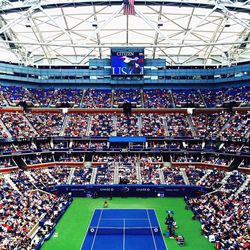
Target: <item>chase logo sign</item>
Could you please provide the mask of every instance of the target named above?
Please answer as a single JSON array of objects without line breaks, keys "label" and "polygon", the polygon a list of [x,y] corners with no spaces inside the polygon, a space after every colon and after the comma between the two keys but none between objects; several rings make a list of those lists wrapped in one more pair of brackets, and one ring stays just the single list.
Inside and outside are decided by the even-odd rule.
[{"label": "chase logo sign", "polygon": [[136,191],[139,192],[149,192],[152,190],[149,188],[136,188]]},{"label": "chase logo sign", "polygon": [[99,192],[100,191],[105,192],[113,192],[114,190],[114,188],[100,188]]}]

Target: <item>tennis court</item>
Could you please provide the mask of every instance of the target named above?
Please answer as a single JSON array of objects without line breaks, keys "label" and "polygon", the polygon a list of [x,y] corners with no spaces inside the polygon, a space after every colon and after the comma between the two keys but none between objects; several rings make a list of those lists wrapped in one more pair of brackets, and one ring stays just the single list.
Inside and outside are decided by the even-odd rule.
[{"label": "tennis court", "polygon": [[93,215],[86,235],[81,247],[81,250],[132,250],[167,250],[158,221],[156,214],[154,209],[96,209]]}]

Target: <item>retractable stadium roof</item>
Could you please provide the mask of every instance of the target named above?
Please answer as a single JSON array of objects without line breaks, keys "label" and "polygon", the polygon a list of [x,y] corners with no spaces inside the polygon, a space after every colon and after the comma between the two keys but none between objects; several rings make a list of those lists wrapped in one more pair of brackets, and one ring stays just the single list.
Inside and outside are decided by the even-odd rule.
[{"label": "retractable stadium roof", "polygon": [[183,0],[161,1],[135,0],[135,9],[136,15],[123,16],[123,8],[122,1],[78,0],[28,0],[24,1],[6,0],[0,0],[0,48],[1,60],[28,65],[87,65],[89,58],[109,58],[111,47],[145,47],[145,58],[166,58],[168,65],[230,65],[236,62],[250,61],[250,1],[218,0]]}]

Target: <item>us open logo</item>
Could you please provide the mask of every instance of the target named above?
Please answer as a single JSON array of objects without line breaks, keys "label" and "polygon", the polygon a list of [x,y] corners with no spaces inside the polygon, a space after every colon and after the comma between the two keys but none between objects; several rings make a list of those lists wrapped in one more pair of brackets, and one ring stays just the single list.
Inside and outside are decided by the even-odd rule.
[{"label": "us open logo", "polygon": [[130,188],[128,187],[124,187],[120,190],[123,190],[121,191],[125,193],[130,191]]}]

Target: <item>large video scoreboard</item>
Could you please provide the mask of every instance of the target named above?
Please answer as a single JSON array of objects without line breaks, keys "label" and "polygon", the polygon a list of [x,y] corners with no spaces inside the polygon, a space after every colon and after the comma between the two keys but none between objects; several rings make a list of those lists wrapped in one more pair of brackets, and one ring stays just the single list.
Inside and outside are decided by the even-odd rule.
[{"label": "large video scoreboard", "polygon": [[111,58],[112,76],[143,76],[144,70],[144,48],[112,48],[111,51]]}]

